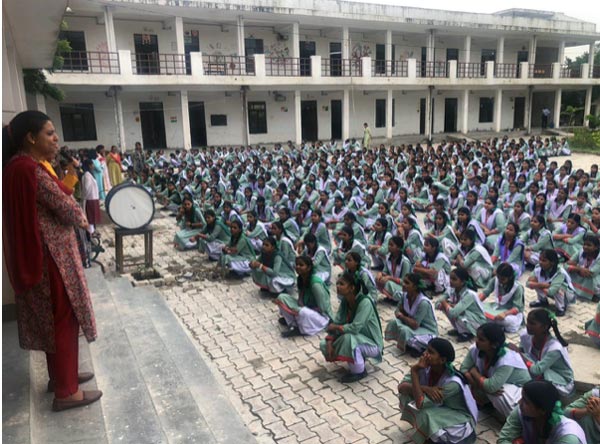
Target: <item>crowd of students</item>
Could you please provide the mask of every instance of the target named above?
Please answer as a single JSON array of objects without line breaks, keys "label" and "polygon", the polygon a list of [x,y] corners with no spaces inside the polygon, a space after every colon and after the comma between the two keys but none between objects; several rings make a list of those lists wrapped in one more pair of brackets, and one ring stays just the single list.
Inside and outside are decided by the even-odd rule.
[{"label": "crowd of students", "polygon": [[[385,339],[418,359],[398,386],[402,418],[414,424],[414,442],[474,443],[478,409],[489,403],[506,419],[498,443],[586,443],[600,442],[600,399],[597,387],[563,412],[560,404],[574,394],[574,376],[564,339],[560,335],[557,318],[564,316],[575,301],[597,302],[600,294],[600,206],[600,175],[596,164],[588,171],[574,170],[568,157],[561,164],[550,156],[569,154],[568,142],[533,137],[511,141],[506,137],[474,143],[448,141],[440,144],[363,147],[355,141],[278,146],[273,149],[246,147],[196,149],[171,153],[138,154],[137,167],[129,166],[129,179],[147,188],[179,224],[173,243],[179,250],[198,249],[220,268],[242,277],[249,276],[263,292],[274,295],[285,337],[326,333],[319,346],[327,362],[346,362],[350,370],[341,380],[348,384],[367,376],[365,361],[381,362]],[[446,316],[453,328],[448,333],[458,343],[474,342],[459,369],[454,366],[455,351],[451,342],[439,337],[437,316]],[[586,324],[586,333],[600,346],[600,303],[597,316]],[[532,270],[525,284],[537,294],[527,309],[520,277],[527,269]],[[376,308],[381,302],[397,305],[393,319],[381,319]],[[505,333],[521,332],[519,344],[507,344]],[[331,310],[331,283],[340,301],[338,311]],[[334,282],[333,266],[342,268]]]}]

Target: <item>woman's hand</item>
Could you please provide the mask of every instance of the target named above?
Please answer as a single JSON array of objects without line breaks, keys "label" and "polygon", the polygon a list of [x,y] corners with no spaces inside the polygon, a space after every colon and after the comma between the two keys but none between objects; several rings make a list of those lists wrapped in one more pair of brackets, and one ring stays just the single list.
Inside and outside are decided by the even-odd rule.
[{"label": "woman's hand", "polygon": [[434,387],[422,386],[422,390],[424,394],[430,398],[434,403],[441,403],[443,400],[443,389],[440,387]]}]

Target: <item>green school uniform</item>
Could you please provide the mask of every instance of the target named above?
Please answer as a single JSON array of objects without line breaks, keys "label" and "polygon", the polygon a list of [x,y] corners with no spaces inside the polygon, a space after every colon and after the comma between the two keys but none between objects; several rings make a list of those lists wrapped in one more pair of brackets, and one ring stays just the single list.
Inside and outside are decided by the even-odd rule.
[{"label": "green school uniform", "polygon": [[280,294],[276,300],[276,304],[293,315],[297,315],[302,307],[306,307],[317,311],[321,314],[331,319],[333,315],[331,309],[329,289],[319,277],[313,274],[310,279],[310,285],[303,289],[299,289],[299,297],[295,298],[286,293]]},{"label": "green school uniform", "polygon": [[565,410],[565,416],[574,420],[581,426],[585,434],[588,444],[595,443],[600,443],[600,424],[596,422],[592,416],[588,414],[578,420],[573,417],[573,409],[586,409],[588,400],[592,397],[600,397],[600,386],[596,386],[595,388],[587,392],[582,396],[570,404]]}]

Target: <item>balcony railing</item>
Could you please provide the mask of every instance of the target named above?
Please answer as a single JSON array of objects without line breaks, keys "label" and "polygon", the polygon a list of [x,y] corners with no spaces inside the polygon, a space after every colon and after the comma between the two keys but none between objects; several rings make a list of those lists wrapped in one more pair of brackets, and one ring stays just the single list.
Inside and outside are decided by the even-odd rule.
[{"label": "balcony railing", "polygon": [[[254,65],[252,65],[250,72],[248,72],[246,62],[247,64],[248,57],[216,55],[203,55],[203,70],[205,75],[214,75],[227,76],[231,75],[235,76],[246,75],[255,75]],[[252,58],[253,64],[255,59]]]},{"label": "balcony railing", "polygon": [[495,76],[497,78],[520,78],[520,64],[499,63],[494,64]]},{"label": "balcony railing", "polygon": [[580,66],[576,67],[570,67],[566,65],[560,67],[560,78],[581,78],[582,71]]},{"label": "balcony railing", "polygon": [[144,75],[187,75],[186,65],[185,54],[142,53],[132,53],[132,64],[133,74]]},{"label": "balcony railing", "polygon": [[552,78],[553,74],[553,65],[550,64],[546,65],[539,65],[529,65],[529,69],[528,78]]},{"label": "balcony railing", "polygon": [[55,69],[55,72],[74,72],[96,74],[120,74],[120,67],[118,53],[114,52],[79,51],[72,51],[62,55],[64,61],[63,66],[59,69]]},{"label": "balcony railing", "polygon": [[408,62],[399,60],[372,60],[372,77],[408,77]]},{"label": "balcony railing", "polygon": [[448,63],[444,61],[443,62],[437,61],[429,62],[425,62],[417,61],[417,71],[416,73],[417,77],[426,77],[443,78],[448,77]]},{"label": "balcony railing", "polygon": [[308,58],[290,58],[278,57],[274,58],[268,57],[265,60],[266,76],[311,76],[311,60]]},{"label": "balcony railing", "polygon": [[457,78],[482,78],[486,77],[487,73],[487,65],[484,63],[467,63],[460,62],[458,65]]},{"label": "balcony railing", "polygon": [[361,59],[321,59],[321,73],[323,77],[362,77],[362,63]]},{"label": "balcony railing", "polygon": [[592,66],[594,67],[590,67],[590,71],[591,77],[596,78],[600,78],[600,66]]}]

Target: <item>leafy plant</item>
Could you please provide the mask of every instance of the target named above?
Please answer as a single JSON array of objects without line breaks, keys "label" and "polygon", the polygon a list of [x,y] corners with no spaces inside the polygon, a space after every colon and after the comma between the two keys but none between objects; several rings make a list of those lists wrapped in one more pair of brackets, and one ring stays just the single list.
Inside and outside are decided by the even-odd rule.
[{"label": "leafy plant", "polygon": [[561,115],[563,115],[567,116],[568,120],[568,125],[566,126],[573,126],[575,119],[576,115],[584,110],[584,108],[582,107],[575,107],[571,105],[568,105],[565,109],[565,110],[561,112]]},{"label": "leafy plant", "polygon": [[570,141],[570,143],[574,148],[587,149],[592,149],[596,150],[600,149],[600,130],[590,130],[586,128],[574,128],[574,135]]},{"label": "leafy plant", "polygon": [[590,129],[600,128],[600,115],[596,115],[590,114],[585,116],[585,120],[588,120]]}]

